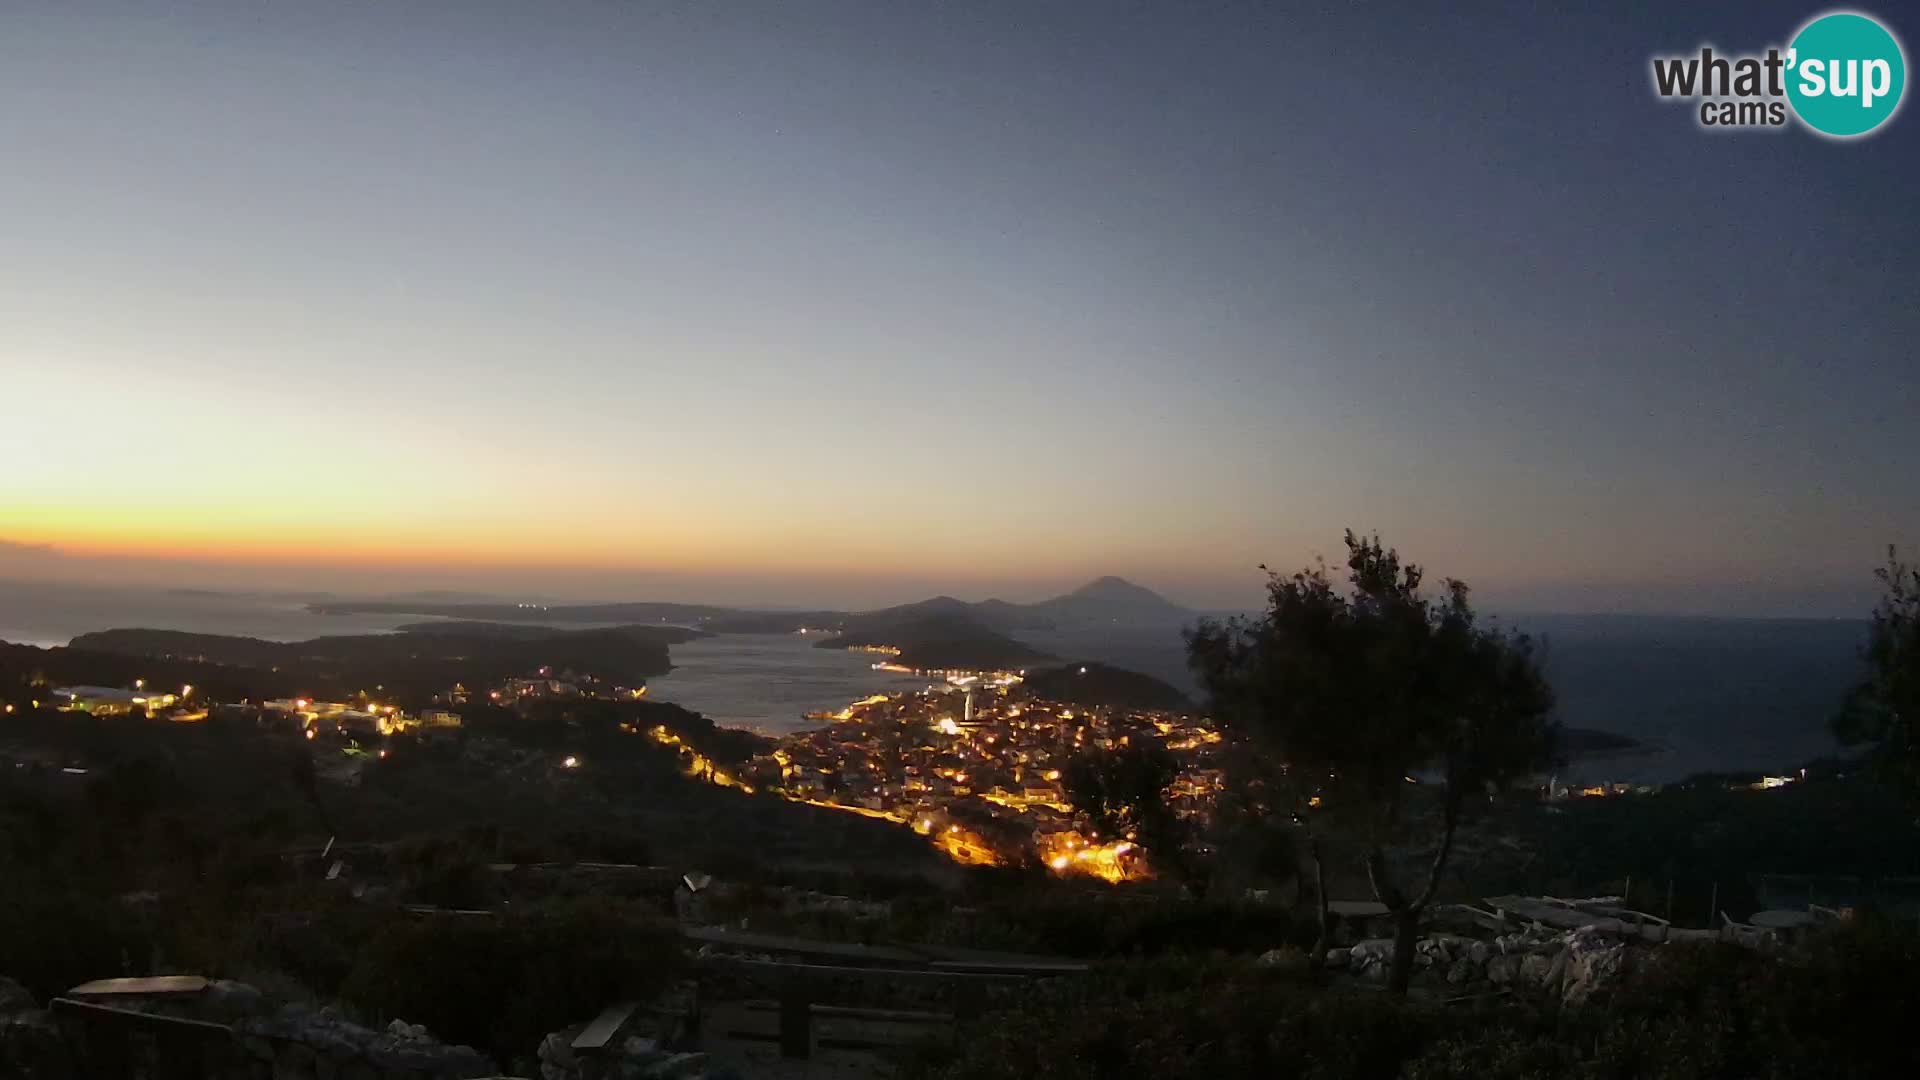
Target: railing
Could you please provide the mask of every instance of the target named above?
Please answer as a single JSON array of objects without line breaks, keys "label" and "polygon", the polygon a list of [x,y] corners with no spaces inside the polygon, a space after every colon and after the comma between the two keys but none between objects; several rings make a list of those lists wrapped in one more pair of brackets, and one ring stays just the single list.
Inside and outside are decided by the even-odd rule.
[{"label": "railing", "polygon": [[241,1061],[233,1030],[225,1025],[124,1009],[61,997],[53,1000],[49,1005],[75,1058],[75,1075],[102,1080],[192,1080],[231,1075]]},{"label": "railing", "polygon": [[[719,1038],[777,1044],[783,1059],[809,1059],[817,1049],[865,1051],[906,1045],[982,1011],[993,987],[1019,984],[1035,978],[1084,973],[1088,965],[1071,960],[927,947],[867,945],[818,941],[707,928],[688,928],[685,935],[710,950],[701,960],[704,984],[723,979],[742,980],[771,994],[712,1008]],[[850,982],[864,989],[889,988],[887,1008],[832,1001]],[[904,1008],[901,996],[928,1007]],[[744,950],[757,955],[732,955],[723,950]]]}]

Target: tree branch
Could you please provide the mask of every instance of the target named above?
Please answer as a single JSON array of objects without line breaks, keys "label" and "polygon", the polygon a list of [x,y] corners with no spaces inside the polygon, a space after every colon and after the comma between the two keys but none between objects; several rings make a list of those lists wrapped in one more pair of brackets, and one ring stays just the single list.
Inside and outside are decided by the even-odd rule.
[{"label": "tree branch", "polygon": [[1412,911],[1422,911],[1431,901],[1435,893],[1456,834],[1460,813],[1461,796],[1450,782],[1443,809],[1443,837],[1442,842],[1431,863],[1425,885],[1412,907]]},{"label": "tree branch", "polygon": [[1387,872],[1383,850],[1377,844],[1370,846],[1364,862],[1369,881],[1377,899],[1396,914],[1406,908],[1405,896],[1390,878]]}]

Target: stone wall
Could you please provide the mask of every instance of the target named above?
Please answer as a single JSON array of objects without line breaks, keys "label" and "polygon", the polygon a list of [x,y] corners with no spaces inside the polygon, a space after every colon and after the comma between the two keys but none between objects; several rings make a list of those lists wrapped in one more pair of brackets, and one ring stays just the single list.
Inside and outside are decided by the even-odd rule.
[{"label": "stone wall", "polygon": [[[112,1008],[226,1025],[234,1035],[226,1066],[209,1080],[458,1080],[496,1075],[494,1063],[471,1047],[439,1043],[422,1028],[396,1020],[385,1029],[369,1029],[351,1022],[332,1009],[293,1004],[270,1008],[259,991],[242,983],[215,981],[202,994],[114,998]],[[100,1041],[116,1038],[117,1032],[92,1021],[62,1022],[12,981],[0,977],[0,1076],[25,1080],[80,1080]]]},{"label": "stone wall", "polygon": [[[1442,934],[1425,936],[1416,941],[1415,976],[1430,984],[1438,983],[1463,994],[1496,989],[1511,989],[1556,997],[1569,1004],[1579,1004],[1616,980],[1632,961],[1635,949],[1622,937],[1595,926],[1564,932],[1535,927],[1485,940]],[[1359,942],[1351,947],[1329,950],[1327,966],[1366,979],[1386,981],[1390,969],[1394,941],[1382,938]]]},{"label": "stone wall", "polygon": [[317,1009],[290,1005],[265,1016],[247,1018],[234,1025],[244,1059],[233,1080],[363,1080],[458,1080],[495,1075],[498,1071],[492,1061],[469,1046],[438,1043],[423,1027],[395,1020],[384,1029],[368,1029],[348,1021],[330,1007]]}]

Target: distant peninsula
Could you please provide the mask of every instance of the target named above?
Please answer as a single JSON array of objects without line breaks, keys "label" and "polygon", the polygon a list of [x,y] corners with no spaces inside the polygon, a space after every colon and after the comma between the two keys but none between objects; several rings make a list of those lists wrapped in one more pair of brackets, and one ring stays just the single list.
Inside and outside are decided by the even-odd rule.
[{"label": "distant peninsula", "polygon": [[1115,707],[1147,711],[1186,712],[1194,709],[1191,700],[1172,685],[1148,675],[1102,663],[1089,661],[1083,664],[1072,664],[1031,671],[1023,679],[1022,690],[1044,699],[1089,707]]},{"label": "distant peninsula", "polygon": [[461,679],[489,682],[537,670],[594,672],[628,686],[642,686],[647,678],[671,671],[668,646],[702,635],[678,627],[630,626],[569,630],[474,623],[460,624],[430,623],[409,633],[326,636],[295,642],[139,628],[115,629],[79,635],[68,646],[76,651],[196,662],[301,675],[323,685],[359,690],[374,686],[423,687],[435,692]]},{"label": "distant peninsula", "polygon": [[907,616],[903,618],[864,618],[840,635],[819,642],[816,647],[884,649],[894,653],[894,664],[916,670],[1015,670],[1057,659],[1052,655],[990,629],[968,615],[951,613]]},{"label": "distant peninsula", "polygon": [[559,605],[404,598],[370,601],[329,601],[308,605],[318,614],[408,614],[451,621],[409,624],[401,629],[411,633],[499,640],[534,640],[542,635],[541,627],[602,623],[628,630],[640,626],[717,634],[810,632],[822,634],[818,648],[871,648],[892,653],[900,666],[917,670],[1017,670],[1060,661],[1059,657],[1018,639],[1020,633],[1115,627],[1179,627],[1192,622],[1195,613],[1127,580],[1107,575],[1056,597],[1032,603],[1016,603],[998,599],[970,602],[943,595],[907,604],[862,612],[739,608],[701,604],[638,602]]}]

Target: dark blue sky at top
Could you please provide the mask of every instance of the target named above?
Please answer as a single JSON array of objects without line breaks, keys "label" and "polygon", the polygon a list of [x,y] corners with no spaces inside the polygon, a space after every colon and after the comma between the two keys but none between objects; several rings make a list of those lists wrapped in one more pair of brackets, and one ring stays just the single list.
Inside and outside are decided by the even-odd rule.
[{"label": "dark blue sky at top", "polygon": [[[902,475],[947,474],[958,458],[998,485],[999,530],[910,491],[895,502],[927,531],[881,532],[899,550],[874,597],[962,577],[983,592],[1111,569],[1201,604],[1241,596],[1257,561],[1290,566],[1334,545],[1343,526],[1376,527],[1421,559],[1520,606],[1737,611],[1856,611],[1884,545],[1920,542],[1912,463],[1920,459],[1919,118],[1910,106],[1876,137],[1838,144],[1799,130],[1715,133],[1651,93],[1647,58],[1710,44],[1739,53],[1781,43],[1819,7],[1791,4],[1029,3],[537,3],[50,6],[0,16],[0,134],[32,160],[0,180],[18,243],[0,278],[35,320],[0,347],[87,380],[128,369],[127,348],[88,320],[119,314],[164,376],[194,381],[237,369],[236,395],[366,385],[484,417],[515,415],[567,474],[658,458],[662,447],[594,420],[673,397],[660,434],[719,444],[660,498],[693,516],[812,522],[791,548],[847,546],[784,494],[802,486],[841,508],[854,481],[824,476],[839,453],[778,446],[863,443]],[[1053,517],[1040,570],[1022,577],[1013,523]],[[250,301],[213,318],[206,296],[235,284]],[[1906,8],[1881,7],[1898,32],[1919,33]],[[859,576],[818,568],[838,589]]]}]

